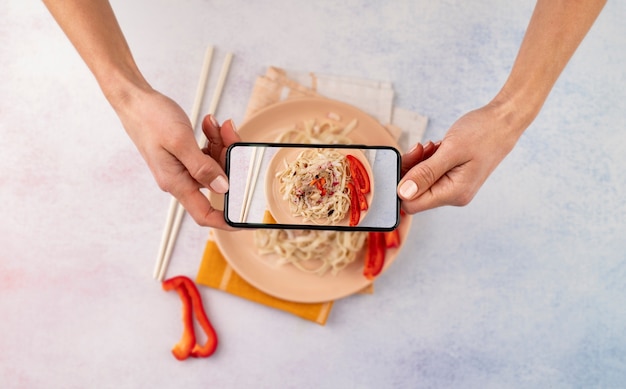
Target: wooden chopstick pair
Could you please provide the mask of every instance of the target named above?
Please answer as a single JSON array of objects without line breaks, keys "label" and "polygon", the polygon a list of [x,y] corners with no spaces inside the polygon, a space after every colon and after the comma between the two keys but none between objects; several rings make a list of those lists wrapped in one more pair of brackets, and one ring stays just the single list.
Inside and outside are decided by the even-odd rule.
[{"label": "wooden chopstick pair", "polygon": [[[159,281],[164,279],[181,226],[185,210],[175,197],[172,197],[170,203],[165,226],[162,236],[157,259],[153,275],[153,277]],[[206,50],[190,119],[192,127],[195,130],[206,88],[214,50],[211,45]],[[223,62],[218,81],[209,107],[208,114],[215,114],[224,86],[232,60],[232,53],[227,53]],[[201,130],[197,138],[199,147],[203,148],[207,146],[208,141]]]},{"label": "wooden chopstick pair", "polygon": [[262,163],[265,150],[265,147],[253,147],[252,150],[246,184],[244,192],[243,204],[240,215],[240,222],[246,222],[250,206],[258,178],[259,173]]}]

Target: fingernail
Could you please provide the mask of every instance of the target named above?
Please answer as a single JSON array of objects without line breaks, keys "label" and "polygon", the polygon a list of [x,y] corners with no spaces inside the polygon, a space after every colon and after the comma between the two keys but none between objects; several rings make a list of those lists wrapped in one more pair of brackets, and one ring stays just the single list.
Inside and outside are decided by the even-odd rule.
[{"label": "fingernail", "polygon": [[237,132],[237,128],[233,120],[231,119],[229,119],[230,125],[231,125],[234,132]]},{"label": "fingernail", "polygon": [[210,183],[210,187],[214,192],[223,194],[227,192],[229,187],[228,184],[227,180],[222,176],[218,176]]},{"label": "fingernail", "polygon": [[407,180],[400,186],[399,191],[400,195],[405,199],[410,199],[417,194],[418,190],[416,183],[410,180]]},{"label": "fingernail", "polygon": [[218,123],[213,115],[209,115],[209,119],[211,123],[214,127],[219,128],[219,123]]}]

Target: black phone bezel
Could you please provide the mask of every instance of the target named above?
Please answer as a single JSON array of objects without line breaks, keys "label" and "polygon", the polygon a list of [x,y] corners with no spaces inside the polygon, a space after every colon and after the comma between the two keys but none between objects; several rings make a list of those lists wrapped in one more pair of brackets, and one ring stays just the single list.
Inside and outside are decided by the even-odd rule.
[{"label": "black phone bezel", "polygon": [[[286,224],[251,223],[249,222],[242,223],[233,221],[228,218],[228,202],[229,190],[224,195],[224,218],[227,224],[235,228],[246,229],[281,229],[304,230],[356,231],[373,232],[384,232],[396,230],[400,222],[400,209],[401,205],[400,198],[396,196],[395,219],[394,225],[390,227],[378,227],[340,226],[308,224],[304,225]],[[232,144],[227,148],[225,160],[225,173],[230,180],[230,155],[233,148],[240,146],[307,148],[364,149],[392,150],[397,155],[396,182],[396,186],[400,182],[401,162],[401,154],[395,147],[382,145],[344,144],[311,144],[289,143],[255,142],[237,142]]]}]

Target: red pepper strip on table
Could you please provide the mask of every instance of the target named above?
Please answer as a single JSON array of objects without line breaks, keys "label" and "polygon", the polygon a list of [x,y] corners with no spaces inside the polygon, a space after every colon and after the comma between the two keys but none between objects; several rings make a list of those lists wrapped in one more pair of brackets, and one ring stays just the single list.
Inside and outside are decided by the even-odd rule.
[{"label": "red pepper strip on table", "polygon": [[382,271],[385,259],[385,238],[383,232],[368,232],[368,242],[366,247],[365,264],[363,274],[367,279],[372,280]]},{"label": "red pepper strip on table", "polygon": [[350,213],[349,226],[355,226],[359,224],[360,218],[360,208],[357,194],[357,190],[352,182],[350,182],[346,185],[349,191],[350,199]]},{"label": "red pepper strip on table", "polygon": [[352,155],[346,155],[349,164],[349,168],[354,181],[357,183],[358,187],[363,194],[369,193],[371,189],[369,176],[364,166],[357,158]]},{"label": "red pepper strip on table", "polygon": [[196,344],[195,333],[193,326],[192,306],[191,306],[189,294],[178,278],[173,278],[163,282],[162,286],[165,291],[175,290],[178,294],[182,303],[182,310],[183,332],[181,339],[172,349],[172,353],[177,360],[185,360],[191,355],[191,351],[195,344]]},{"label": "red pepper strip on table", "polygon": [[191,279],[185,278],[185,282],[187,285],[187,289],[191,298],[192,307],[197,321],[205,333],[207,337],[205,344],[201,345],[195,344],[190,354],[195,358],[208,357],[213,354],[217,347],[218,343],[217,335],[205,312],[202,302],[201,296],[197,288]]},{"label": "red pepper strip on table", "polygon": [[[217,336],[204,310],[201,297],[195,284],[192,280],[185,276],[177,276],[164,281],[162,284],[163,289],[167,291],[174,290],[178,293],[183,304],[183,322],[184,326],[183,335],[180,341],[176,344],[172,350],[173,355],[179,360],[186,360],[189,356],[198,357],[207,357],[213,354],[218,344]],[[206,334],[207,338],[205,344],[201,346],[196,343],[196,339],[192,313],[194,314],[200,325]]]}]

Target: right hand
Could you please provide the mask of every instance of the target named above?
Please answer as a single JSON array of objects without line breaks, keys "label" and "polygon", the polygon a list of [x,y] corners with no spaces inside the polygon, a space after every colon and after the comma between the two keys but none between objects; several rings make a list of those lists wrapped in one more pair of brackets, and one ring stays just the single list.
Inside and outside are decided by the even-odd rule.
[{"label": "right hand", "polygon": [[206,188],[221,195],[228,190],[228,181],[223,169],[226,151],[229,145],[240,140],[232,120],[228,120],[220,126],[211,115],[207,115],[202,122],[202,130],[209,140],[208,148],[203,152],[198,145],[188,117],[178,104],[157,91],[151,90],[136,99],[129,98],[126,106],[117,110],[124,127],[148,165],[160,188],[176,197],[198,225],[226,229],[233,229],[225,223],[223,212],[214,209],[206,196],[201,192],[201,188]]},{"label": "right hand", "polygon": [[423,147],[419,144],[402,157],[402,178],[398,188],[398,194],[402,201],[402,207],[408,213],[412,214],[444,205],[463,206],[469,203],[492,172],[512,149],[521,132],[512,124],[506,115],[502,115],[497,108],[489,105],[465,114],[453,124],[441,142]]}]

